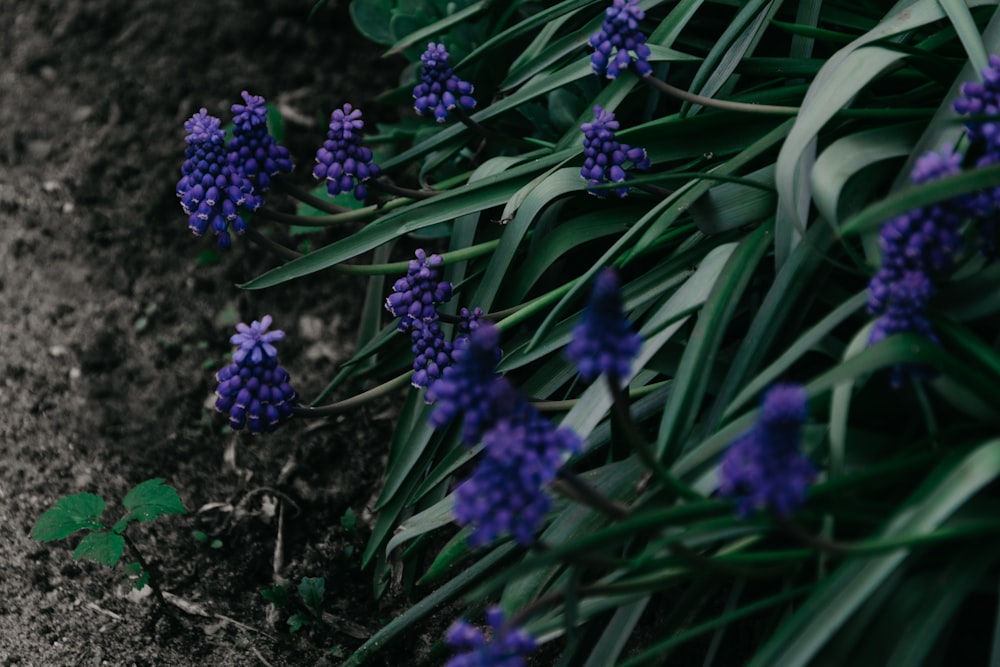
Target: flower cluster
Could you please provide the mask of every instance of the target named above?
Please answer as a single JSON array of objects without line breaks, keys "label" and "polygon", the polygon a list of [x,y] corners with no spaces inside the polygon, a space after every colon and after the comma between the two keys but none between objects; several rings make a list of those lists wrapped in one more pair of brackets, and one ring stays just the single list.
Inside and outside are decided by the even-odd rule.
[{"label": "flower cluster", "polygon": [[600,272],[595,281],[589,303],[584,311],[582,321],[573,329],[573,337],[566,351],[567,357],[576,364],[581,378],[588,381],[604,372],[616,382],[630,375],[632,362],[638,354],[642,343],[641,337],[633,331],[624,313],[617,272],[610,267]]},{"label": "flower cluster", "polygon": [[[595,121],[582,124],[581,129],[584,135],[584,163],[581,169],[581,176],[587,181],[589,188],[610,183],[624,184],[626,177],[625,164],[630,161],[633,168],[643,172],[649,168],[649,162],[645,149],[631,147],[616,140],[615,133],[619,128],[619,123],[614,119],[614,114],[594,105]],[[625,197],[628,193],[628,186],[622,185],[612,190],[618,197]],[[589,189],[590,193],[602,198],[607,196],[608,190],[600,189]]]},{"label": "flower cluster", "polygon": [[645,15],[639,4],[639,0],[613,0],[612,5],[606,9],[605,17],[600,30],[589,38],[589,43],[595,50],[591,58],[592,69],[598,75],[603,74],[609,79],[616,79],[621,72],[627,70],[634,58],[636,72],[641,76],[648,76],[653,72],[648,60],[651,54],[646,42],[646,36],[640,31],[639,26]]},{"label": "flower cluster", "polygon": [[228,147],[230,163],[239,170],[242,175],[252,182],[257,192],[264,193],[269,189],[272,175],[291,172],[294,166],[287,149],[279,144],[269,132],[267,126],[267,110],[264,98],[242,91],[244,104],[233,104],[231,110],[234,115],[233,138]]},{"label": "flower cluster", "polygon": [[[891,335],[904,332],[920,333],[936,341],[926,315],[926,305],[934,290],[933,280],[953,266],[956,257],[962,249],[961,225],[968,211],[968,198],[957,198],[909,211],[892,219],[883,225],[879,238],[882,255],[881,266],[869,283],[868,310],[877,317],[868,343],[875,343]],[[939,153],[929,153],[919,159],[911,175],[911,180],[918,185],[957,173],[960,169],[961,155],[946,150]],[[916,368],[894,368],[890,379],[894,386],[899,386],[908,373],[920,373]]]},{"label": "flower cluster", "polygon": [[449,64],[450,57],[443,44],[436,44],[431,42],[421,57],[420,83],[413,88],[414,108],[419,117],[432,113],[437,122],[443,122],[447,119],[449,111],[458,107],[470,110],[475,109],[476,101],[472,96],[474,89],[472,84],[461,79],[453,72]]},{"label": "flower cluster", "polygon": [[337,109],[332,112],[326,139],[316,155],[316,165],[313,170],[314,179],[326,180],[328,194],[332,197],[344,192],[352,192],[357,200],[364,200],[367,196],[367,190],[364,183],[372,178],[376,178],[381,174],[381,170],[373,161],[373,152],[362,144],[362,131],[364,127],[361,111],[352,107],[350,103],[345,103],[342,109]]},{"label": "flower cluster", "polygon": [[407,274],[393,284],[393,293],[387,297],[385,307],[392,315],[401,318],[397,326],[400,331],[408,331],[415,321],[438,320],[436,305],[448,302],[452,295],[452,285],[448,282],[440,279],[439,269],[444,260],[436,254],[428,255],[422,248],[415,251],[416,259],[409,262]]},{"label": "flower cluster", "polygon": [[236,348],[232,357],[233,363],[220,370],[216,376],[218,381],[216,411],[228,413],[231,428],[238,431],[246,428],[250,433],[271,432],[282,422],[292,416],[293,404],[297,397],[289,382],[289,374],[278,364],[276,347],[272,344],[284,337],[284,332],[279,330],[267,331],[272,322],[271,316],[266,315],[259,321],[253,321],[249,326],[243,323],[237,324],[237,332],[229,340]]},{"label": "flower cluster", "polygon": [[[995,119],[1000,116],[1000,56],[990,55],[988,65],[981,73],[983,81],[966,82],[962,88],[962,94],[954,103],[954,108],[959,114],[973,116],[965,125],[968,136],[979,156],[973,163],[977,168],[989,166],[1000,161],[1000,124]],[[970,212],[979,222],[980,252],[990,260],[996,259],[1000,250],[1000,221],[997,214],[1000,210],[1000,186],[995,186],[967,198],[970,205]]]},{"label": "flower cluster", "polygon": [[768,510],[780,516],[789,516],[804,503],[808,487],[815,477],[815,467],[800,451],[802,429],[807,416],[807,394],[803,386],[792,384],[774,385],[764,396],[760,415],[755,425],[730,445],[721,462],[719,495],[737,500],[736,512],[745,518],[760,510]]},{"label": "flower cluster", "polygon": [[481,323],[468,337],[456,346],[453,363],[427,393],[434,406],[430,419],[434,427],[444,427],[461,413],[463,417],[462,441],[470,445],[483,440],[484,453],[473,473],[456,489],[455,518],[460,525],[474,525],[469,540],[472,547],[483,546],[503,535],[510,534],[521,544],[529,545],[551,504],[543,488],[555,479],[566,455],[580,450],[580,440],[570,429],[558,429],[540,415],[506,378],[494,370],[500,357],[499,332],[491,323]]},{"label": "flower cluster", "polygon": [[465,651],[453,657],[446,663],[445,667],[524,667],[525,662],[523,657],[538,648],[535,639],[523,629],[509,626],[505,623],[503,611],[495,606],[487,610],[486,617],[490,630],[489,634],[462,620],[456,621],[446,633],[446,641],[450,646]]},{"label": "flower cluster", "polygon": [[225,248],[231,246],[230,225],[235,233],[242,234],[246,229],[246,223],[239,215],[240,209],[252,212],[260,207],[262,200],[254,191],[253,184],[231,163],[225,144],[225,133],[221,128],[219,119],[208,114],[206,109],[202,109],[185,122],[184,127],[187,132],[186,140],[185,161],[181,167],[182,177],[175,188],[184,212],[189,216],[189,227],[194,234],[200,236],[210,229],[216,235],[218,247]]}]

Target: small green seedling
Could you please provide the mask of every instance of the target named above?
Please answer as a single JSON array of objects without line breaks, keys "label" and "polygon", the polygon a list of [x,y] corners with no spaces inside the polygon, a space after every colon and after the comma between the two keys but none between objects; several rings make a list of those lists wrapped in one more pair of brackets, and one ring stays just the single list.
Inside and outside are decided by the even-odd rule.
[{"label": "small green seedling", "polygon": [[208,535],[202,531],[194,530],[192,533],[192,537],[197,541],[203,544],[207,544],[211,549],[220,549],[223,545],[222,540],[217,538],[211,540]]},{"label": "small green seedling", "polygon": [[137,562],[125,565],[126,578],[137,591],[149,583],[149,569],[134,543],[124,534],[131,521],[150,522],[163,515],[187,513],[174,487],[163,485],[164,479],[154,478],[139,484],[129,491],[121,501],[127,513],[109,528],[101,520],[106,504],[103,498],[94,494],[84,493],[67,496],[59,500],[54,507],[40,516],[32,530],[32,539],[44,542],[63,539],[81,530],[87,532],[74,551],[73,560],[89,559],[112,568],[119,562],[127,544]]},{"label": "small green seedling", "polygon": [[[298,587],[299,597],[305,609],[293,611],[287,620],[290,633],[295,633],[303,627],[322,619],[322,599],[325,593],[325,579],[321,577],[303,577]],[[293,606],[288,587],[277,585],[273,587],[261,590],[261,595],[279,610],[288,611]]]}]

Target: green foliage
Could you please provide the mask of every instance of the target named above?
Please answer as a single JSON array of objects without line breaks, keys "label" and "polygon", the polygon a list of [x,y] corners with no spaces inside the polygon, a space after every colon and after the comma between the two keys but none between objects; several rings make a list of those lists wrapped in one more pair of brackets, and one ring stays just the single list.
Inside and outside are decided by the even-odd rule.
[{"label": "green foliage", "polygon": [[[366,135],[388,177],[431,196],[373,194],[364,204],[339,198],[348,210],[334,214],[303,202],[298,235],[345,222],[357,227],[327,244],[310,235],[309,252],[250,279],[242,288],[264,289],[327,270],[370,276],[353,357],[342,365],[315,402],[333,392],[404,383],[412,360],[408,342],[383,315],[384,296],[418,244],[441,255],[455,294],[446,309],[483,307],[504,334],[500,370],[554,420],[583,438],[585,450],[565,467],[619,506],[616,516],[556,483],[554,504],[532,550],[505,541],[474,551],[452,521],[454,489],[477,460],[482,446],[464,447],[454,429],[433,429],[422,391],[411,389],[401,405],[363,559],[380,594],[396,572],[416,601],[351,654],[344,664],[359,665],[441,609],[463,607],[470,619],[488,600],[523,616],[525,625],[565,666],[660,665],[678,648],[712,665],[941,664],[941,649],[960,646],[982,662],[1000,643],[987,629],[971,637],[958,626],[982,602],[994,614],[1000,549],[991,546],[996,536],[1000,370],[1000,270],[975,254],[979,220],[965,220],[966,248],[954,271],[938,276],[929,313],[938,342],[910,332],[869,345],[868,282],[879,263],[878,229],[893,215],[1000,185],[1000,166],[974,169],[918,186],[906,185],[915,160],[928,150],[969,145],[951,107],[961,88],[1000,47],[1000,14],[989,0],[880,2],[642,2],[656,85],[629,72],[610,82],[591,73],[587,38],[600,26],[606,3],[588,0],[533,3],[355,0],[349,9],[359,31],[413,63],[387,104],[407,100],[425,42],[445,42],[459,75],[475,84],[478,104],[466,122],[407,118]],[[760,394],[781,380],[802,384],[810,397],[803,447],[822,474],[792,523],[761,515],[744,521],[717,498],[719,456],[758,419]],[[604,383],[583,384],[564,355],[595,275],[609,265],[620,272],[626,314],[644,339],[623,401],[649,448],[637,446]],[[651,167],[643,174],[629,173],[629,197],[594,197],[579,174],[585,157],[579,126],[592,119],[595,104],[615,113],[620,141],[646,149]],[[320,617],[325,581],[303,578],[296,593],[278,586],[261,594],[286,613],[291,633]],[[101,509],[82,503],[64,508],[40,530],[55,540],[83,527],[102,532]],[[929,374],[893,389],[886,370],[899,365],[924,367]],[[116,527],[169,504],[139,502]],[[352,535],[358,518],[348,509],[339,522]]]},{"label": "green foliage", "polygon": [[[32,538],[41,541],[49,541],[66,538],[80,530],[87,531],[72,554],[75,560],[88,559],[113,568],[119,561],[127,544],[124,534],[130,522],[135,520],[149,522],[163,515],[176,514],[185,514],[186,510],[174,488],[163,484],[164,478],[155,478],[139,484],[129,491],[121,502],[128,512],[107,531],[101,519],[105,506],[104,498],[88,493],[76,494],[59,499],[54,507],[41,515],[32,530]],[[142,572],[138,563],[131,563],[126,568],[127,577],[132,578],[132,585],[137,589],[144,587],[149,580],[149,572]]]},{"label": "green foliage", "polygon": [[[277,609],[286,612],[291,612],[286,621],[290,633],[294,634],[304,627],[322,619],[322,602],[325,592],[325,579],[321,577],[302,577],[297,588],[298,600],[293,600],[288,587],[282,585],[278,585],[261,590],[261,595]],[[301,603],[302,608],[296,609],[296,602]]]}]

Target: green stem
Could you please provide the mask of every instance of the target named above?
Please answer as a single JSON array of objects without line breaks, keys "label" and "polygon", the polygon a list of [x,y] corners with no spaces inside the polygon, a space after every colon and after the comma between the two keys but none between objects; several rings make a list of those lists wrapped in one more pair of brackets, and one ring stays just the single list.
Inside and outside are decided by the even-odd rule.
[{"label": "green stem", "polygon": [[354,396],[341,401],[317,407],[309,407],[297,406],[293,408],[293,413],[298,416],[307,417],[324,417],[339,414],[356,408],[368,402],[387,395],[396,390],[408,384],[413,372],[409,371],[380,385]]},{"label": "green stem", "polygon": [[612,397],[612,405],[613,417],[620,423],[632,449],[640,459],[654,474],[664,487],[683,499],[691,501],[698,501],[703,500],[701,494],[679,480],[667,470],[654,454],[632,418],[628,406],[628,402],[621,387],[621,382],[616,373],[610,373],[605,375],[608,387]]},{"label": "green stem", "polygon": [[299,253],[268,238],[253,228],[248,228],[243,236],[249,240],[279,256],[284,259],[293,260],[303,256]]},{"label": "green stem", "polygon": [[380,191],[386,194],[413,199],[425,199],[437,196],[440,192],[433,190],[422,190],[401,187],[396,185],[387,179],[371,179],[365,183],[369,188]]},{"label": "green stem", "polygon": [[630,513],[628,507],[607,497],[565,466],[558,471],[558,480],[554,484],[556,489],[560,491],[565,495],[587,506],[600,512],[613,520],[620,520],[628,517]]},{"label": "green stem", "polygon": [[154,577],[154,573],[143,557],[140,551],[130,537],[123,532],[118,534],[120,534],[137,562],[138,562],[143,571],[149,575],[145,584],[150,587],[162,609],[166,610],[170,609],[158,586],[153,583]]},{"label": "green stem", "polygon": [[325,199],[316,196],[304,189],[299,187],[280,175],[277,175],[272,178],[272,182],[278,186],[289,195],[317,209],[332,214],[342,213],[350,210],[350,209],[337,205]]},{"label": "green stem", "polygon": [[746,103],[715,99],[692,93],[676,87],[652,76],[640,77],[650,85],[673,97],[689,102],[707,107],[724,110],[762,114],[794,116],[798,114],[800,108],[784,106]]}]

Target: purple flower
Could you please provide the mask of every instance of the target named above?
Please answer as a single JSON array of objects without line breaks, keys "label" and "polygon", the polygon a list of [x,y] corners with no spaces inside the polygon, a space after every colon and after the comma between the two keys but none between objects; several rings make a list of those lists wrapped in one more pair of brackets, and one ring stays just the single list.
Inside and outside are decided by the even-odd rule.
[{"label": "purple flower", "polygon": [[[896,333],[911,332],[919,333],[937,342],[925,313],[927,303],[934,292],[934,279],[952,268],[963,246],[961,227],[970,207],[970,198],[960,197],[909,211],[886,222],[880,232],[879,242],[882,252],[881,266],[869,283],[868,311],[878,318],[869,339],[870,344]],[[911,180],[918,185],[957,173],[960,169],[961,155],[945,150],[940,153],[928,153],[919,159],[911,175]],[[892,385],[901,385],[905,369],[897,366],[893,371]]]},{"label": "purple flower", "polygon": [[218,383],[215,406],[217,411],[228,413],[230,426],[234,430],[247,429],[250,433],[271,432],[281,423],[292,416],[293,405],[297,395],[290,385],[288,372],[278,364],[276,348],[271,344],[285,337],[281,330],[267,331],[273,319],[267,315],[260,321],[253,321],[249,326],[243,323],[237,325],[237,333],[229,339],[236,348],[233,354],[233,363],[221,369],[216,375]]},{"label": "purple flower", "polygon": [[470,445],[478,442],[484,433],[492,428],[497,419],[512,413],[524,400],[507,380],[498,374],[495,369],[500,357],[499,332],[492,323],[484,322],[467,337],[457,340],[452,353],[453,362],[427,391],[426,401],[435,405],[429,419],[435,427],[440,428],[448,424],[459,414],[463,415],[463,442]]},{"label": "purple flower", "polygon": [[792,384],[774,385],[765,395],[759,418],[754,426],[730,445],[721,462],[719,495],[737,500],[737,514],[746,518],[759,510],[768,510],[780,516],[789,516],[804,503],[808,487],[815,477],[815,469],[809,460],[800,452],[801,434],[807,414],[807,394],[803,386]]},{"label": "purple flower", "polygon": [[521,545],[530,545],[551,504],[544,488],[553,480],[567,455],[580,450],[580,440],[574,432],[566,428],[557,429],[525,401],[511,415],[500,418],[483,437],[484,453],[471,476],[457,487],[454,510],[455,520],[460,525],[471,524],[475,527],[468,540],[472,547],[484,546],[509,533]]},{"label": "purple flower", "polygon": [[336,196],[343,192],[353,192],[356,199],[364,200],[368,194],[363,182],[381,175],[381,170],[373,161],[372,151],[361,144],[363,124],[361,111],[352,107],[349,103],[345,103],[342,109],[337,109],[332,112],[327,139],[317,153],[313,176],[318,179],[327,181],[327,190],[330,196]]},{"label": "purple flower", "polygon": [[[581,169],[581,175],[591,187],[611,183],[625,184],[626,176],[625,166],[627,162],[631,162],[633,168],[643,172],[649,168],[649,162],[645,149],[631,147],[615,140],[615,131],[619,129],[619,124],[614,118],[614,114],[594,105],[595,121],[581,125],[584,136],[584,163]],[[612,191],[621,198],[628,195],[628,187],[623,185]],[[600,198],[606,198],[608,191],[588,189],[590,193]]]},{"label": "purple flower", "polygon": [[504,614],[499,607],[493,606],[486,611],[486,618],[491,632],[485,633],[480,629],[462,620],[454,622],[446,634],[446,641],[450,646],[466,651],[453,657],[446,663],[444,667],[524,667],[525,663],[524,656],[536,650],[537,644],[533,637],[523,629],[509,626],[504,622]]},{"label": "purple flower", "polygon": [[429,387],[439,379],[446,368],[452,364],[452,343],[447,340],[437,319],[416,319],[412,321],[410,333],[414,360],[413,365],[414,373],[411,379],[411,384],[416,387],[423,388]]},{"label": "purple flower", "polygon": [[421,56],[420,82],[413,88],[414,108],[419,117],[432,113],[437,122],[445,122],[449,111],[459,106],[468,110],[475,109],[476,101],[472,96],[474,89],[472,84],[462,80],[454,73],[449,65],[449,55],[443,44],[432,43],[428,44],[427,50]]},{"label": "purple flower", "polygon": [[645,15],[637,0],[613,0],[612,5],[606,9],[605,18],[599,31],[590,37],[589,43],[595,50],[591,58],[592,69],[598,75],[603,74],[609,79],[615,79],[622,71],[627,70],[634,57],[636,72],[641,76],[651,75],[652,68],[648,61],[651,54],[646,42],[646,37],[638,28]]},{"label": "purple flower", "polygon": [[225,134],[220,127],[219,119],[207,114],[207,110],[203,108],[184,123],[187,146],[185,153],[185,161],[181,167],[182,177],[177,184],[176,191],[184,211],[189,217],[189,227],[195,235],[203,235],[210,227],[217,238],[217,244],[221,249],[231,246],[230,227],[239,235],[246,231],[246,223],[239,215],[239,210],[254,211],[261,206],[262,200],[254,191],[253,184],[229,163],[225,140]]},{"label": "purple flower", "polygon": [[573,330],[573,337],[566,351],[567,356],[576,364],[581,377],[588,382],[604,372],[617,381],[630,376],[632,362],[639,353],[642,342],[641,336],[633,332],[624,313],[617,272],[610,267],[600,272],[595,280],[589,303],[584,311],[582,320]]},{"label": "purple flower", "polygon": [[409,262],[407,275],[397,280],[393,286],[393,292],[386,300],[385,307],[393,315],[401,318],[397,326],[400,331],[407,331],[415,320],[429,320],[439,318],[435,306],[450,300],[452,293],[451,283],[439,279],[439,268],[443,262],[441,257],[433,254],[428,256],[424,250],[418,249],[416,253],[416,259]]},{"label": "purple flower", "polygon": [[246,178],[252,182],[258,192],[263,193],[269,189],[272,175],[291,172],[294,166],[287,149],[279,144],[267,130],[267,110],[264,98],[242,91],[243,104],[234,104],[231,109],[234,116],[233,139],[229,144],[229,162]]}]

